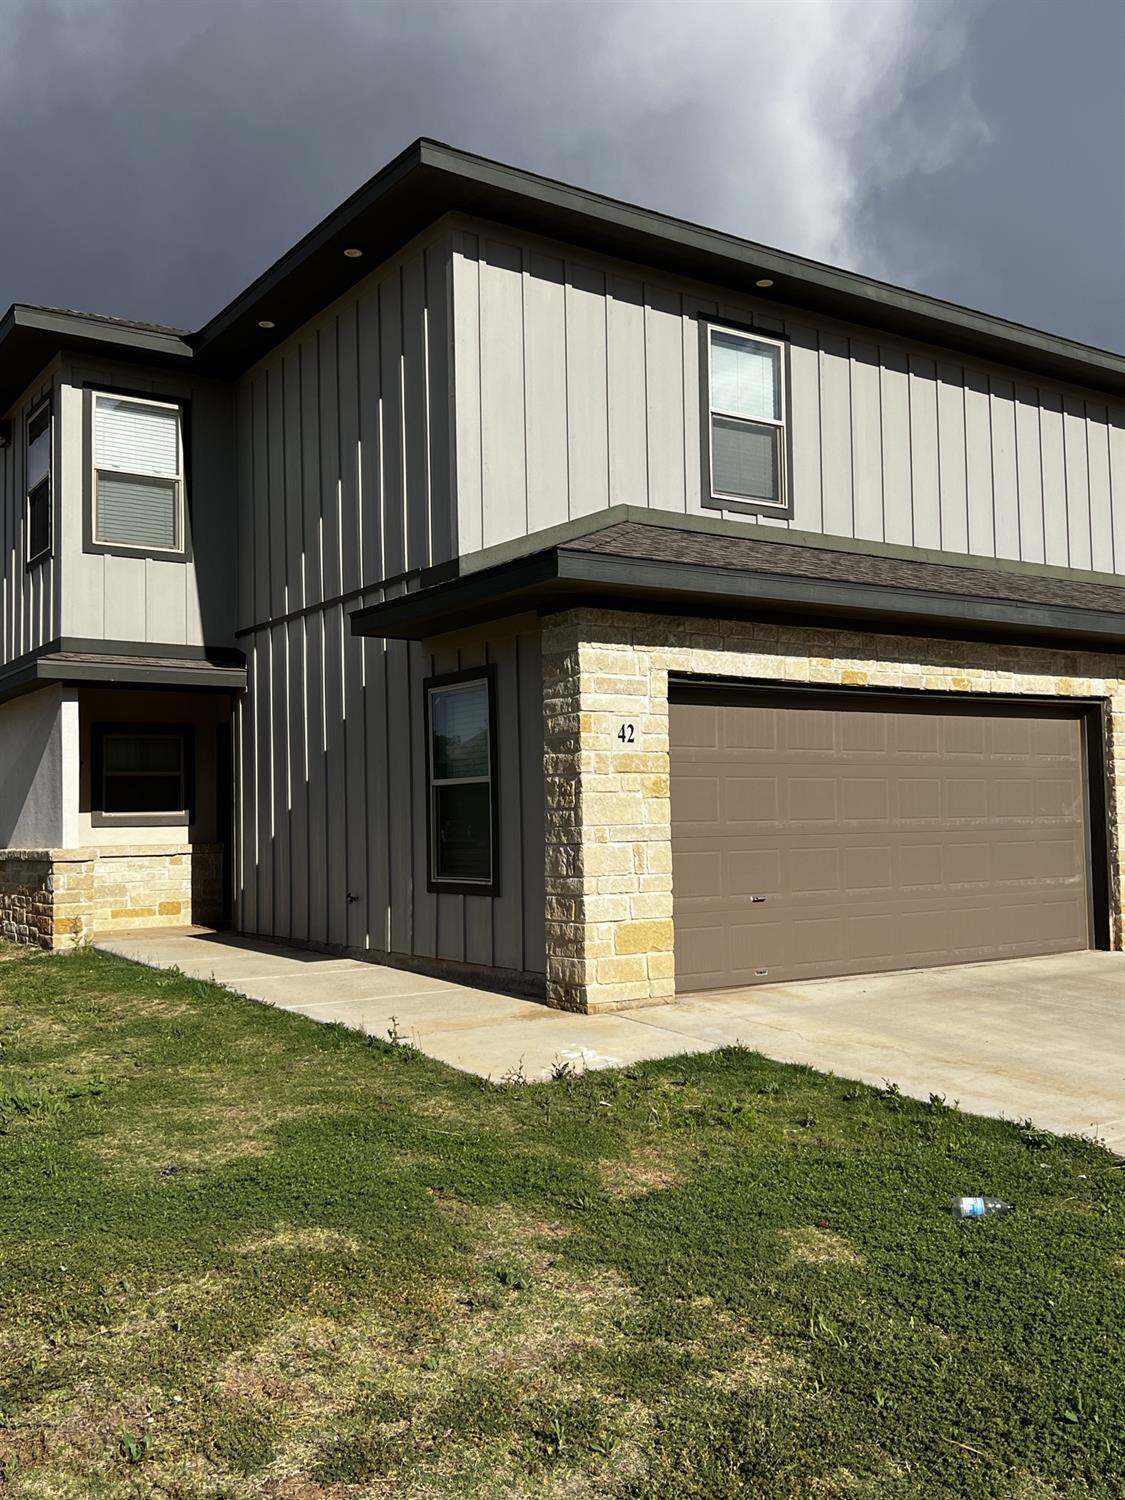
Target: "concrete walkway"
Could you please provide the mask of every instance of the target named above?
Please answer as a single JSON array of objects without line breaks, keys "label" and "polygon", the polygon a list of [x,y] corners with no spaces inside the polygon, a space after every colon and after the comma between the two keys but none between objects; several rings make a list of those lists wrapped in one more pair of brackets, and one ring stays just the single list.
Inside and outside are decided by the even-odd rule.
[{"label": "concrete walkway", "polygon": [[203,931],[121,935],[98,943],[106,952],[218,982],[255,1000],[385,1037],[394,1029],[429,1055],[460,1069],[493,1078],[543,1079],[564,1062],[578,1069],[617,1066],[741,1042],[778,1060],[798,1062],[877,1085],[889,1079],[916,1098],[939,1092],[972,1112],[1033,1121],[1049,1131],[1095,1135],[1125,1154],[1125,954],[1090,953],[746,989],[678,999],[675,1003],[598,1016],[570,1015],[532,1002],[387,967]]}]

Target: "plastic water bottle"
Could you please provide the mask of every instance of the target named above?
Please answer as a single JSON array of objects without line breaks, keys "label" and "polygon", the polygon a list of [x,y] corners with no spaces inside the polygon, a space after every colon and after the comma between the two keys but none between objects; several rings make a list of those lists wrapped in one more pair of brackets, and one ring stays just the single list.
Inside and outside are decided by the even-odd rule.
[{"label": "plastic water bottle", "polygon": [[953,1216],[958,1220],[977,1219],[996,1214],[1003,1215],[1015,1212],[1015,1205],[996,1198],[985,1196],[963,1196],[954,1199],[951,1204]]}]

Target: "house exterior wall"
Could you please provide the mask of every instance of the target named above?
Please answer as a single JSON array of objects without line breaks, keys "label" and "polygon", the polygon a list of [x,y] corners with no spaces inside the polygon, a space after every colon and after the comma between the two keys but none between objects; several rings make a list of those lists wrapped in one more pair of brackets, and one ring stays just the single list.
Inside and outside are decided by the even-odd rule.
[{"label": "house exterior wall", "polygon": [[750,526],[768,526],[978,557],[1010,559],[1125,575],[1125,406],[1088,392],[811,315],[771,299],[756,300],[483,223],[456,221],[453,244],[458,540],[462,555],[621,503],[689,514],[702,512],[699,316],[711,314],[788,337],[791,369],[792,515],[788,518],[725,512]]},{"label": "house exterior wall", "polygon": [[[418,587],[418,570],[455,556],[451,432],[449,235],[441,225],[371,275],[246,374],[237,388],[239,523],[239,644],[247,655],[248,687],[236,710],[235,922],[243,930],[308,943],[534,974],[543,972],[540,737],[518,737],[520,720],[539,721],[538,627],[509,623],[490,634],[424,646],[353,637],[346,617],[352,608]],[[426,800],[421,683],[431,673],[489,662],[497,668],[505,805],[501,808],[502,888],[497,898],[438,895],[426,890]]]},{"label": "house exterior wall", "polygon": [[[421,644],[351,637],[339,604],[256,635],[248,655],[248,689],[236,708],[236,924],[241,930],[319,945],[533,975],[543,973],[541,687],[538,622],[507,622],[491,632]],[[488,663],[496,667],[499,785],[500,894],[493,898],[427,891],[426,771],[422,682],[429,676]]]},{"label": "house exterior wall", "polygon": [[[1112,945],[1125,949],[1125,656],[988,643],[921,639],[875,633],[583,609],[554,615],[543,623],[544,690],[547,1000],[560,1008],[591,1011],[666,1001],[675,993],[668,706],[668,672],[758,682],[924,690],[957,694],[1051,695],[1101,700],[1107,712],[1106,759],[1110,840],[1108,879]],[[623,720],[636,725],[635,743],[623,746],[616,734]]]}]

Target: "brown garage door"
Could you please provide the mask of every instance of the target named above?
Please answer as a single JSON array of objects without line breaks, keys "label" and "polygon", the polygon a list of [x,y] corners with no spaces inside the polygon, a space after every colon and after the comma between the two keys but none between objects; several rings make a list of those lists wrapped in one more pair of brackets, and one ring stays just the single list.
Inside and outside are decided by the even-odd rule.
[{"label": "brown garage door", "polygon": [[687,697],[671,706],[672,835],[677,989],[685,991],[1075,950],[1089,946],[1082,723],[1076,712],[1037,705],[1024,710],[970,703],[802,696],[757,698],[729,695],[704,701]]}]

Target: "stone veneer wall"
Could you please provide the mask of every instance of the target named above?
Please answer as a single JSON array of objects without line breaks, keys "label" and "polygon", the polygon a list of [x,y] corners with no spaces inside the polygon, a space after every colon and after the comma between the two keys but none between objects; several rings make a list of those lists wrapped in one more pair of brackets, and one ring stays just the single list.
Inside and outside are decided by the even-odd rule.
[{"label": "stone veneer wall", "polygon": [[0,937],[55,950],[104,932],[141,927],[216,924],[221,913],[222,846],[178,844],[92,847],[64,850],[0,850]]},{"label": "stone veneer wall", "polygon": [[[1125,948],[1125,656],[993,643],[931,640],[880,634],[584,609],[570,610],[543,621],[545,739],[547,1000],[558,1008],[592,1011],[666,1001],[675,994],[668,726],[668,672],[796,685],[812,684],[1010,695],[1029,694],[1102,699],[1109,707],[1106,755],[1109,785],[1111,926],[1114,948]],[[622,723],[635,725],[632,745],[617,738]]]}]

